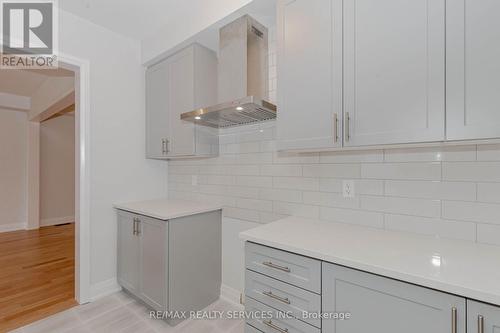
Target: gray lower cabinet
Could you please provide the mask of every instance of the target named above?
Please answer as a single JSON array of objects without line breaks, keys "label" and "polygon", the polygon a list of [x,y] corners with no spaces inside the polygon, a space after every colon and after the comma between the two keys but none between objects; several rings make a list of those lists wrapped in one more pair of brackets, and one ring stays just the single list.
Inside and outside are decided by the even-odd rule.
[{"label": "gray lower cabinet", "polygon": [[136,224],[135,215],[122,211],[118,211],[118,236],[117,240],[118,254],[118,265],[117,269],[118,281],[120,285],[134,294],[139,292],[139,273],[140,269],[139,264],[140,262],[139,257],[140,239],[136,235],[135,231]]},{"label": "gray lower cabinet", "polygon": [[360,332],[383,333],[449,333],[464,333],[466,328],[466,302],[464,298],[367,273],[323,262],[323,313],[346,312],[350,313],[350,320],[323,320],[323,333],[355,333]]},{"label": "gray lower cabinet", "polygon": [[[144,302],[151,308],[158,311],[199,311],[218,299],[220,295],[221,279],[221,210],[177,218],[165,221],[124,211],[118,209],[118,282],[124,289]],[[182,320],[176,319],[166,319],[171,324],[177,324]]]},{"label": "gray lower cabinet", "polygon": [[140,241],[140,298],[155,310],[160,311],[164,310],[166,306],[166,286],[168,273],[168,250],[166,243],[168,236],[168,223],[148,217],[137,217],[138,221],[137,231]]},{"label": "gray lower cabinet", "polygon": [[467,326],[468,324],[467,333],[500,333],[500,307],[498,307],[470,300],[467,300]]},{"label": "gray lower cabinet", "polygon": [[500,333],[500,307],[466,299],[462,297],[334,264],[250,242],[245,243],[245,279],[246,311],[251,314],[246,321],[245,333],[267,332],[280,333],[318,332],[329,333],[359,333],[363,332],[380,333]]}]

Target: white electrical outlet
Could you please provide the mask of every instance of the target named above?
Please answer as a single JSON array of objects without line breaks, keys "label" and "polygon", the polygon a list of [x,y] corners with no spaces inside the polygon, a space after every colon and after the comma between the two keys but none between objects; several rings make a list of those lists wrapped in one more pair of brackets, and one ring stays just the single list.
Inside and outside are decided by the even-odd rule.
[{"label": "white electrical outlet", "polygon": [[352,180],[344,180],[343,183],[343,190],[342,188],[344,198],[354,198],[355,196],[355,190],[354,181]]},{"label": "white electrical outlet", "polygon": [[198,184],[198,179],[197,175],[192,175],[191,178],[191,182],[192,186],[197,186]]}]

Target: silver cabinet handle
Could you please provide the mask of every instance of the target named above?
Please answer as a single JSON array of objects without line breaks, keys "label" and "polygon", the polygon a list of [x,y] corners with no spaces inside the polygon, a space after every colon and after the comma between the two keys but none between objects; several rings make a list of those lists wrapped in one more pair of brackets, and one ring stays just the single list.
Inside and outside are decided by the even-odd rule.
[{"label": "silver cabinet handle", "polygon": [[141,230],[140,225],[141,221],[138,217],[137,220],[136,234],[138,237],[141,233]]},{"label": "silver cabinet handle", "polygon": [[274,264],[271,262],[263,262],[262,264],[268,267],[279,270],[289,273],[290,273],[291,270],[287,267]]},{"label": "silver cabinet handle", "polygon": [[288,333],[288,329],[284,329],[274,324],[273,324],[271,320],[266,320],[268,321],[263,321],[264,324],[273,329],[281,333]]},{"label": "silver cabinet handle", "polygon": [[345,127],[344,132],[345,130],[345,137],[347,143],[350,139],[350,116],[349,112],[346,112],[345,115]]},{"label": "silver cabinet handle", "polygon": [[339,139],[338,130],[338,117],[337,113],[334,113],[333,118],[334,136],[334,143],[337,143]]},{"label": "silver cabinet handle", "polygon": [[136,235],[137,231],[137,218],[133,218],[133,235]]},{"label": "silver cabinet handle", "polygon": [[454,307],[452,309],[452,333],[457,333],[457,309],[458,308]]},{"label": "silver cabinet handle", "polygon": [[168,154],[170,152],[170,148],[169,146],[170,142],[169,139],[164,140],[166,141],[166,153]]},{"label": "silver cabinet handle", "polygon": [[478,333],[484,333],[484,317],[481,315],[479,315],[478,318]]},{"label": "silver cabinet handle", "polygon": [[161,140],[162,148],[162,155],[165,155],[166,153],[166,143],[165,139],[163,139]]},{"label": "silver cabinet handle", "polygon": [[278,296],[274,294],[270,291],[266,292],[265,290],[263,293],[264,295],[279,301],[286,304],[290,305],[291,303],[289,299]]}]

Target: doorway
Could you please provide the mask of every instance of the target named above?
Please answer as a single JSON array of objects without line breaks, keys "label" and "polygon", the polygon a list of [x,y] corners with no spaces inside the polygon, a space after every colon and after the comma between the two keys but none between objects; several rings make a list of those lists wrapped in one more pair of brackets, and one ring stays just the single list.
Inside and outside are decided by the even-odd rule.
[{"label": "doorway", "polygon": [[[53,279],[60,283],[58,291],[61,291],[62,285],[72,285],[66,291],[66,300],[47,297],[42,297],[51,305],[44,310],[43,302],[37,302],[35,292],[31,293],[18,282],[21,280],[12,280],[12,286],[16,285],[26,295],[31,295],[30,307],[18,308],[18,318],[24,317],[29,322],[46,316],[78,303],[82,304],[89,300],[89,289],[88,198],[88,135],[88,115],[87,111],[88,101],[88,62],[62,55],[60,59],[68,60],[60,63],[61,71],[71,71],[74,85],[71,97],[71,109],[61,107],[64,103],[56,105],[54,109],[47,108],[37,117],[26,114],[26,144],[31,147],[26,158],[26,197],[25,230],[0,234],[0,242],[7,242],[12,248],[9,253],[17,253],[17,259],[21,258],[26,249],[34,250],[34,244],[49,246],[37,253],[56,253],[60,255],[50,258],[40,256],[41,263],[23,262],[23,270],[44,270],[44,266],[51,266],[51,270],[45,269],[46,273],[64,272]],[[44,133],[44,122],[53,121],[58,118],[67,120],[73,118],[74,142],[73,201],[74,216],[70,214],[51,219],[46,217],[45,213],[51,210],[50,206],[42,207],[39,201],[44,182],[40,180],[40,168],[43,163],[40,154],[44,152],[40,144],[40,135]],[[27,275],[31,278],[38,278],[41,282],[38,291],[43,293],[53,288],[33,271]],[[0,279],[8,275],[8,267],[1,265]],[[30,71],[34,74],[50,76],[45,70]],[[0,302],[9,302],[4,293],[0,298]],[[2,248],[0,258],[9,252]],[[2,77],[6,76],[7,70],[2,70]],[[54,245],[56,250],[50,248],[49,244]],[[33,252],[28,256],[34,258]],[[19,227],[19,223],[11,228]],[[10,304],[14,304],[11,297]],[[16,248],[13,244],[21,246]],[[71,216],[73,221],[68,221]],[[0,320],[0,325],[5,321]],[[0,327],[0,332],[5,328]],[[13,87],[12,81],[9,86]]]}]

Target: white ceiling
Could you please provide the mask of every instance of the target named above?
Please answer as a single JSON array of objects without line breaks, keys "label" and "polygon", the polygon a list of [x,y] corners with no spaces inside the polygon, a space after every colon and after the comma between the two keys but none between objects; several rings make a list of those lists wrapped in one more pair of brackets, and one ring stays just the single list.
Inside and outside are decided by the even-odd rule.
[{"label": "white ceiling", "polygon": [[31,97],[34,93],[48,77],[74,76],[73,72],[60,68],[61,69],[50,70],[46,69],[42,70],[27,70],[5,69],[0,69],[0,92],[22,96]]},{"label": "white ceiling", "polygon": [[203,0],[93,0],[64,0],[59,2],[61,8],[78,16],[116,32],[136,39],[141,40],[168,24],[171,19],[189,15],[192,11],[202,7]]}]

